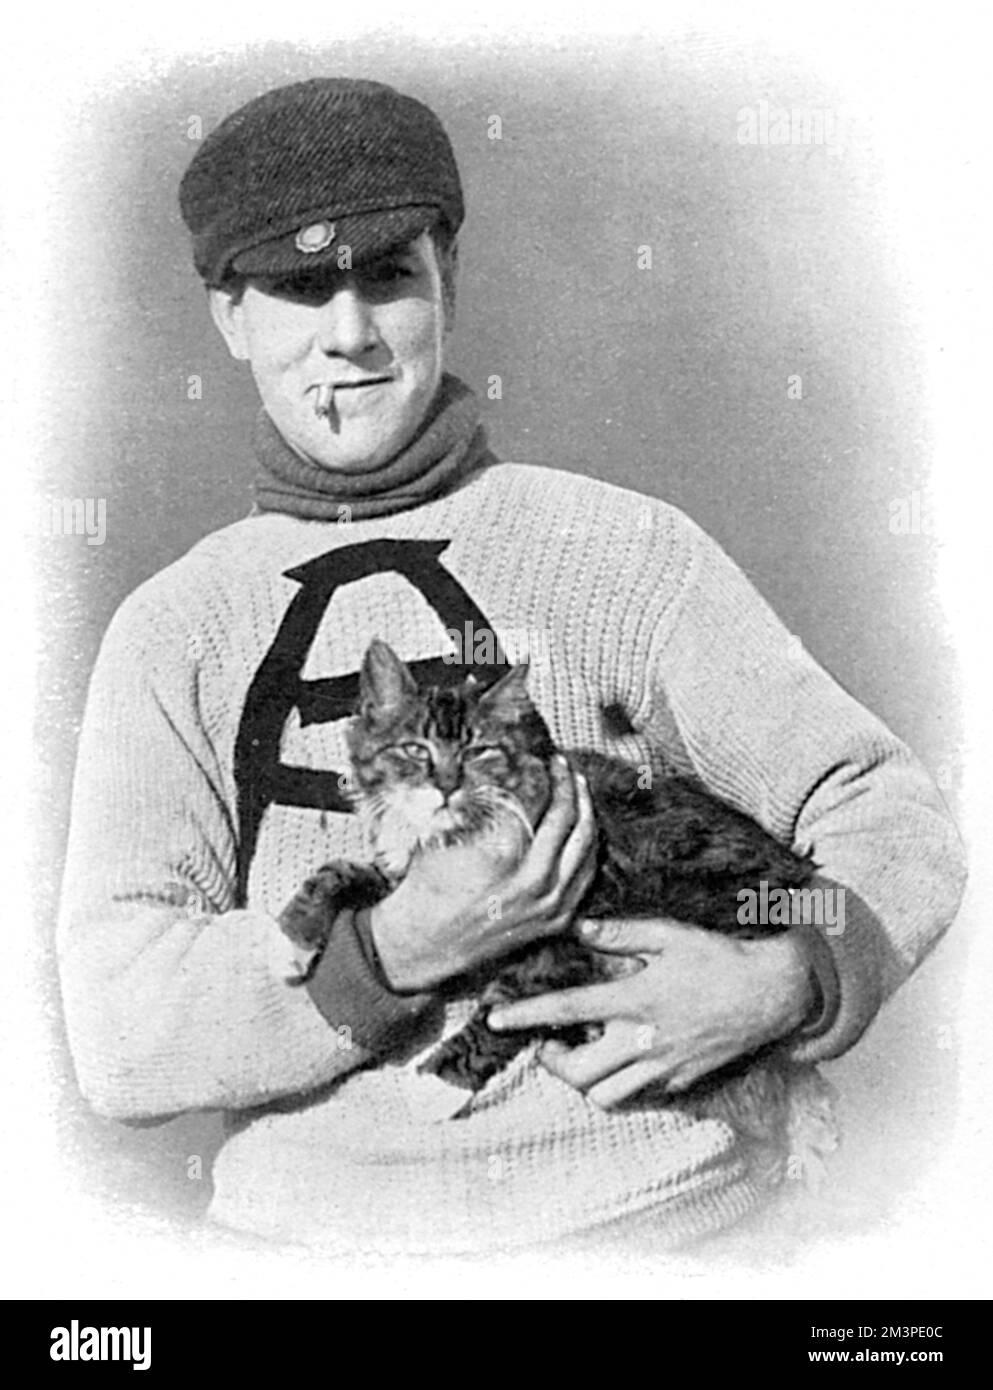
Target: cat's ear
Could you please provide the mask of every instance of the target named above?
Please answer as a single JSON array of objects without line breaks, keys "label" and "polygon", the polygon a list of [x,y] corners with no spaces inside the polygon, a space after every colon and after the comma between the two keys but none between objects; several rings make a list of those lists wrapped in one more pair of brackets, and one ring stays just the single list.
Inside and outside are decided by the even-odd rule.
[{"label": "cat's ear", "polygon": [[388,644],[376,637],[371,642],[364,656],[360,674],[360,705],[363,715],[376,711],[391,711],[398,708],[418,693],[416,683],[408,668]]},{"label": "cat's ear", "polygon": [[487,713],[501,714],[506,718],[515,718],[533,707],[527,691],[527,681],[529,673],[529,664],[524,662],[514,666],[479,697],[478,708],[485,709]]}]

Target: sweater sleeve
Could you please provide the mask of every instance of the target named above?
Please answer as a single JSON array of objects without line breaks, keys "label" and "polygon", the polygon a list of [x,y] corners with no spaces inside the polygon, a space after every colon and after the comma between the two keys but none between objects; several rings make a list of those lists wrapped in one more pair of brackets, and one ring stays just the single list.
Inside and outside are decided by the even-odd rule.
[{"label": "sweater sleeve", "polygon": [[438,999],[431,993],[401,994],[391,989],[385,980],[373,937],[370,909],[354,911],[346,909],[336,915],[329,942],[308,982],[311,998],[324,1017],[336,1027],[347,1026],[352,1040],[378,1060],[405,1049],[417,1035],[421,1023],[437,1010]]},{"label": "sweater sleeve", "polygon": [[820,869],[806,923],[793,929],[805,940],[811,969],[821,982],[821,1009],[792,1042],[795,1059],[813,1061],[841,1055],[863,1034],[882,1004],[927,955],[953,920],[964,890],[966,873],[962,843],[937,788],[912,752],[822,669],[788,631],[729,557],[693,523],[687,522],[692,554],[677,602],[670,604],[655,628],[644,717],[650,727],[676,729],[690,767],[718,795],[747,812],[781,840],[812,854]]},{"label": "sweater sleeve", "polygon": [[293,949],[273,917],[262,911],[234,908],[235,832],[224,777],[199,709],[197,665],[189,657],[186,625],[180,617],[136,594],[125,602],[108,630],[92,678],[79,746],[57,948],[68,1036],[81,1090],[98,1112],[121,1119],[159,1116],[199,1108],[239,1108],[321,1086],[369,1058],[341,1021],[324,1016],[306,990],[289,987],[296,968]]}]

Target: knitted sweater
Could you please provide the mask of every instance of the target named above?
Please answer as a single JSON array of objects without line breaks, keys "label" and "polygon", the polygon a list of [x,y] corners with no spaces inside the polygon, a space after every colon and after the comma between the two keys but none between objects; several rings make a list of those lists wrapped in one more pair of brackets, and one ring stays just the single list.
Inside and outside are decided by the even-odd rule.
[{"label": "knitted sweater", "polygon": [[[368,858],[357,821],[327,788],[348,766],[343,723],[367,641],[378,633],[408,662],[436,658],[450,646],[444,630],[502,633],[509,657],[531,654],[529,689],[560,747],[591,746],[663,772],[687,771],[818,864],[848,894],[843,932],[810,931],[841,989],[832,1009],[792,1045],[798,1063],[831,1058],[849,1047],[953,920],[965,879],[961,846],[939,794],[911,752],[813,662],[717,544],[674,507],[585,477],[516,464],[498,464],[447,495],[407,512],[339,526],[280,515],[253,516],[211,535],[128,597],[111,622],[93,676],[79,752],[58,948],[69,1037],[82,1090],[101,1114],[132,1119],[204,1108],[241,1112],[215,1170],[218,1218],[288,1240],[381,1239],[400,1248],[465,1246],[473,1235],[553,1234],[662,1204],[676,1236],[730,1220],[755,1200],[726,1127],[681,1116],[605,1115],[525,1055],[471,1120],[448,1120],[445,1101],[411,1084],[409,1064],[373,1058],[303,990],[289,987],[293,953],[274,920],[305,875],[330,857]],[[603,710],[620,704],[634,732],[620,735]]]}]

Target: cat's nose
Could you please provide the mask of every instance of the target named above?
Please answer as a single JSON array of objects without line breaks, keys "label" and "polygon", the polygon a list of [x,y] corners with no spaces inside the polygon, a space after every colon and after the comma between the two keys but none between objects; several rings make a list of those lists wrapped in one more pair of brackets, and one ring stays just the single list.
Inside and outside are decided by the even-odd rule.
[{"label": "cat's nose", "polygon": [[436,768],[434,781],[437,787],[442,794],[446,802],[454,791],[459,787],[460,775],[458,768],[449,767],[447,768]]}]

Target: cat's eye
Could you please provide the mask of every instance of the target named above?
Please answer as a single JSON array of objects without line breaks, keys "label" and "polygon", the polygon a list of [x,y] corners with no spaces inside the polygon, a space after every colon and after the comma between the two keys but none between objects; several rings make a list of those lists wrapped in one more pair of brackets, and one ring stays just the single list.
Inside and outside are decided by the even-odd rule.
[{"label": "cat's eye", "polygon": [[486,757],[499,756],[503,756],[503,749],[496,745],[474,745],[467,749],[463,758],[478,760]]},{"label": "cat's eye", "polygon": [[417,743],[409,742],[398,746],[400,752],[405,756],[420,761],[425,762],[430,760],[430,751],[425,745]]}]

